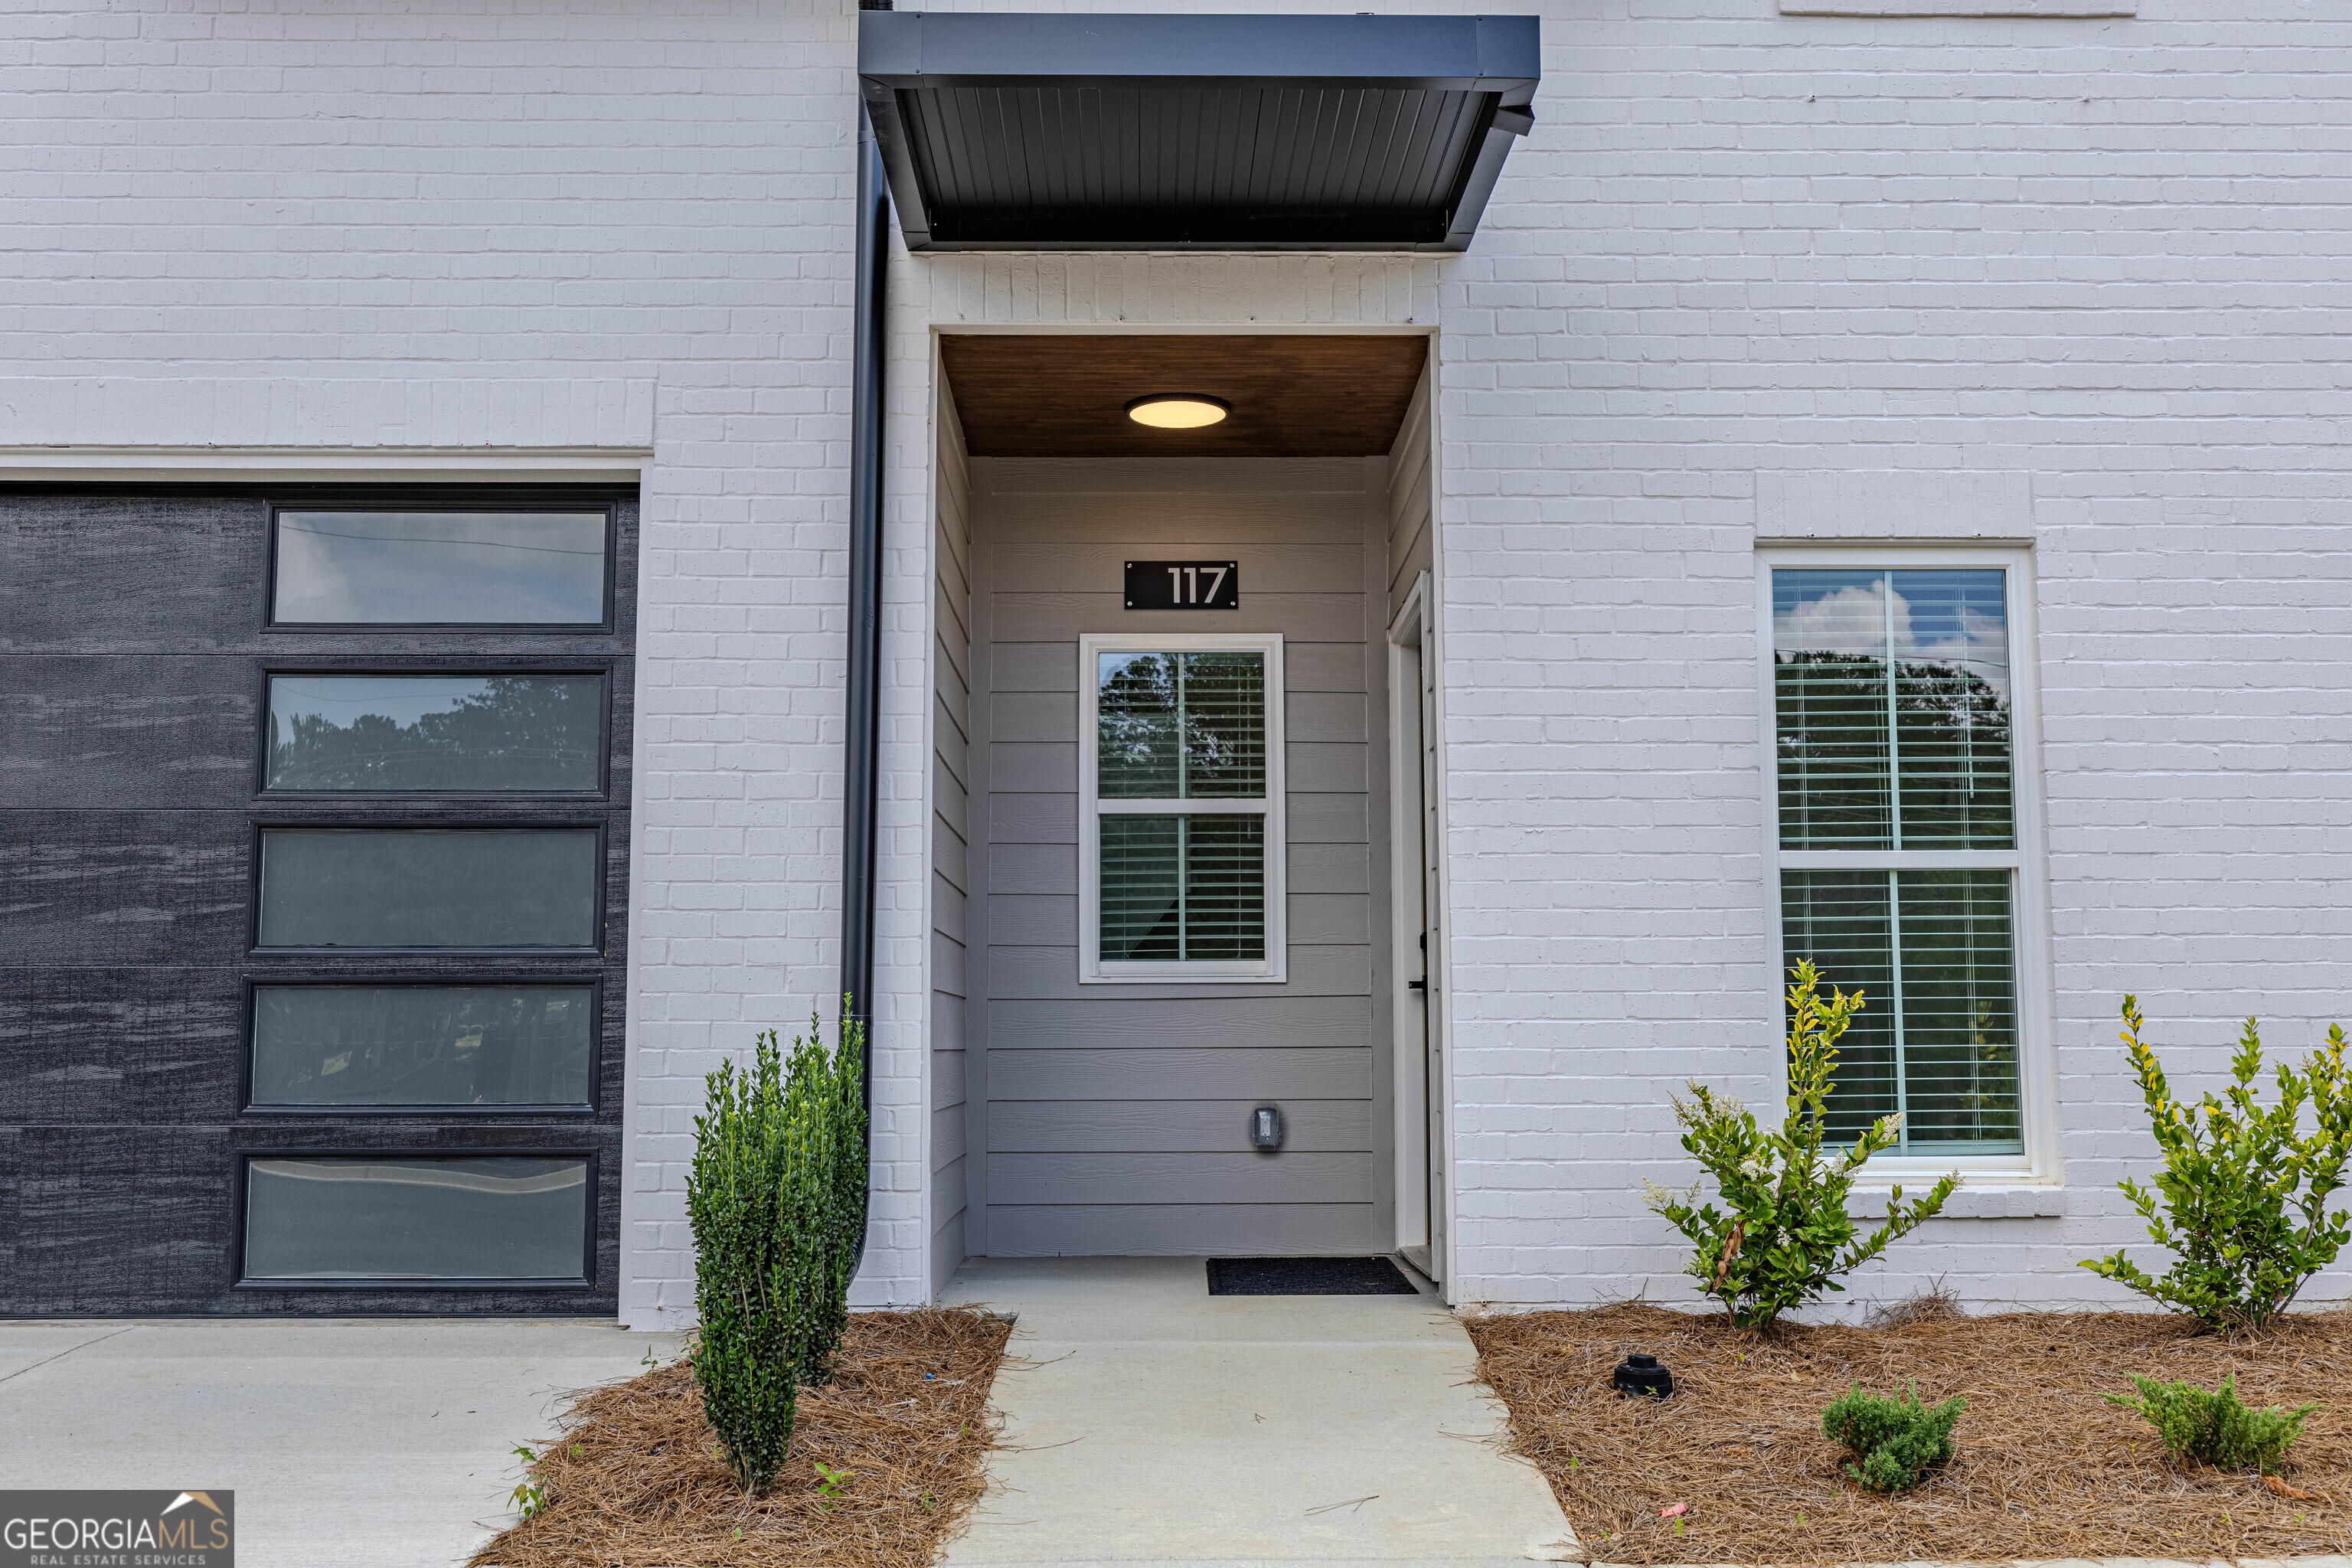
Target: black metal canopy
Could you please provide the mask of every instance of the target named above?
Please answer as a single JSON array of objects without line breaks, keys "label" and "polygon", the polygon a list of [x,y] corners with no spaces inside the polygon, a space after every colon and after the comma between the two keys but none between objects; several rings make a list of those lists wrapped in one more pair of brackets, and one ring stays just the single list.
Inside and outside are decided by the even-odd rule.
[{"label": "black metal canopy", "polygon": [[1532,129],[1531,102],[1539,79],[1539,22],[1533,16],[1014,14],[860,11],[860,80],[904,236],[911,250],[1265,249],[1457,251],[1466,248],[1514,138]]}]

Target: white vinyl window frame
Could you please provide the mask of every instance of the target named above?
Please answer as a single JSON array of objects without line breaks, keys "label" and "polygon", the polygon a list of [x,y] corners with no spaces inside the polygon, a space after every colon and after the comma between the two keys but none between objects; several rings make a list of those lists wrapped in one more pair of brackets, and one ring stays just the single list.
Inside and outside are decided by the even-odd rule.
[{"label": "white vinyl window frame", "polygon": [[[1975,1189],[1986,1185],[2052,1185],[2060,1182],[2051,1006],[2053,988],[2032,551],[2022,546],[1940,545],[1892,542],[1877,545],[1760,545],[1756,555],[1765,918],[1769,982],[1765,991],[1775,1041],[1783,1038],[1785,986],[1782,871],[2004,868],[2011,873],[2012,958],[2017,1018],[2021,1152],[1989,1154],[1882,1153],[1867,1163],[1859,1184],[1865,1187],[1910,1186],[1957,1168]],[[2002,570],[2011,685],[2012,847],[2006,849],[1799,850],[1781,847],[1772,574],[1776,568],[1910,571],[1972,568]],[[1776,1051],[1774,1072],[1785,1097],[1787,1056]]]},{"label": "white vinyl window frame", "polygon": [[[1281,634],[1083,634],[1078,642],[1079,983],[1084,984],[1280,984],[1286,980],[1285,676]],[[1145,652],[1257,652],[1264,656],[1265,735],[1265,793],[1262,798],[1105,799],[1099,795],[1099,689],[1097,673],[1098,654]],[[1223,960],[1106,962],[1101,958],[1101,821],[1106,815],[1196,816],[1228,814],[1262,816],[1265,822],[1265,958],[1257,961]]]}]

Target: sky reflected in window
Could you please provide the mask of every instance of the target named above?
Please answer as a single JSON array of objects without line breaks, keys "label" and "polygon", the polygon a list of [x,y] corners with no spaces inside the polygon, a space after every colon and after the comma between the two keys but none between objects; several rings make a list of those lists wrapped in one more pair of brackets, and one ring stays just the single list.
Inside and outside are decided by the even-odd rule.
[{"label": "sky reflected in window", "polygon": [[604,619],[606,515],[603,512],[382,512],[286,510],[278,513],[273,620],[279,624],[423,624],[600,625]]}]

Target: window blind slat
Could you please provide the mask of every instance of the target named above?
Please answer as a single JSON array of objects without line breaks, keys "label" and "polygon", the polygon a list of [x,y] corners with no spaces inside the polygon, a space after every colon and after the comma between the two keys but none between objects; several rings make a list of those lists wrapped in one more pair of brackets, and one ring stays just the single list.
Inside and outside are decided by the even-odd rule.
[{"label": "window blind slat", "polygon": [[1906,1148],[2011,1152],[2022,1149],[2011,910],[2011,876],[2003,870],[1904,870],[1895,874],[1901,929],[1906,1109]]},{"label": "window blind slat", "polygon": [[1179,657],[1172,654],[1098,654],[1097,658],[1097,773],[1099,795],[1111,798],[1179,799],[1178,714]]},{"label": "window blind slat", "polygon": [[1186,800],[1265,802],[1267,785],[1267,656],[1260,650],[1197,650],[1097,653],[1097,797],[1135,803],[1143,808],[1098,814],[1098,959],[1115,963],[1263,962],[1266,946],[1266,819],[1262,810],[1212,814],[1153,808]]},{"label": "window blind slat", "polygon": [[1915,1153],[2015,1153],[2022,1149],[2010,869],[1911,869],[1898,859],[1908,853],[2015,848],[2005,572],[2000,569],[1776,569],[1770,581],[1780,847],[1834,858],[1842,850],[1897,858],[1896,868],[1783,870],[1783,963],[1811,959],[1832,986],[1864,992],[1868,1005],[1846,1034],[1829,1107],[1832,1135],[1850,1141],[1881,1115],[1904,1114],[1898,1151]]},{"label": "window blind slat", "polygon": [[1265,658],[1260,653],[1213,651],[1184,655],[1181,684],[1184,721],[1184,798],[1253,798],[1264,796],[1265,787]]},{"label": "window blind slat", "polygon": [[1784,965],[1812,959],[1829,986],[1864,993],[1866,1005],[1843,1037],[1828,1112],[1832,1137],[1849,1142],[1877,1118],[1901,1110],[1905,1118],[1896,1152],[1919,1154],[2019,1152],[2022,1140],[2009,872],[2001,869],[1783,872]]},{"label": "window blind slat", "polygon": [[1256,815],[1118,815],[1101,817],[1100,959],[1105,962],[1262,961],[1265,952],[1265,818]]},{"label": "window blind slat", "polygon": [[1829,1136],[1848,1144],[1878,1118],[1900,1109],[1893,993],[1893,933],[1885,871],[1811,871],[1782,874],[1784,970],[1810,958],[1822,973],[1824,988],[1864,993],[1866,1003],[1839,1043],[1840,1058],[1828,1106]]},{"label": "window blind slat", "polygon": [[2011,847],[2014,843],[2004,573],[2000,570],[1777,570],[1772,574],[1775,700],[1781,846],[1786,848]]},{"label": "window blind slat", "polygon": [[1179,817],[1154,816],[1113,816],[1100,819],[1100,957],[1107,962],[1173,962],[1179,958],[1181,919]]},{"label": "window blind slat", "polygon": [[1097,787],[1101,797],[1130,799],[1259,798],[1265,795],[1265,662],[1262,652],[1219,650],[1192,653],[1105,653],[1097,656]]}]

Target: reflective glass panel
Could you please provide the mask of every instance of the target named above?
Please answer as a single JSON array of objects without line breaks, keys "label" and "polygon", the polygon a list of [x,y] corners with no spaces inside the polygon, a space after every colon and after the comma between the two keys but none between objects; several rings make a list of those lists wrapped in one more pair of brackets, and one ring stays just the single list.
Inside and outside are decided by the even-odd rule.
[{"label": "reflective glass panel", "polygon": [[273,620],[280,624],[466,624],[600,625],[604,619],[607,518],[604,512],[289,510],[278,513]]},{"label": "reflective glass panel", "polygon": [[593,1030],[592,990],[587,986],[271,985],[255,993],[251,1101],[264,1105],[424,1106],[574,1105],[591,1102]]},{"label": "reflective glass panel", "polygon": [[597,835],[593,828],[272,828],[263,833],[259,939],[264,947],[593,947],[596,946]]},{"label": "reflective glass panel", "polygon": [[1265,955],[1265,817],[1254,814],[1202,816],[1108,815],[1100,818],[1100,959],[1105,962],[1262,961]]},{"label": "reflective glass panel", "polygon": [[592,791],[597,788],[603,683],[597,677],[525,674],[486,676],[352,676],[304,674],[274,676],[269,682],[268,788],[320,791],[443,790]]},{"label": "reflective glass panel", "polygon": [[1261,798],[1265,793],[1265,657],[1262,652],[1105,653],[1097,655],[1098,795],[1105,799]]},{"label": "reflective glass panel", "polygon": [[590,1194],[587,1161],[581,1157],[404,1157],[356,1155],[255,1158],[248,1163],[244,1277],[257,1279],[391,1279],[414,1280],[484,1279],[583,1279]]},{"label": "reflective glass panel", "polygon": [[1801,569],[1773,572],[1773,640],[1781,845],[1788,848],[2007,848],[2014,845],[2010,725],[2011,687],[2003,571]]},{"label": "reflective glass panel", "polygon": [[1895,1152],[1991,1154],[2021,1152],[2021,1119],[2010,889],[2011,874],[2003,868],[1783,872],[1784,965],[1812,958],[1828,986],[1864,994],[1865,1005],[1843,1037],[1828,1115],[1833,1136],[1849,1142],[1878,1117],[1901,1110],[1905,1118]]}]

